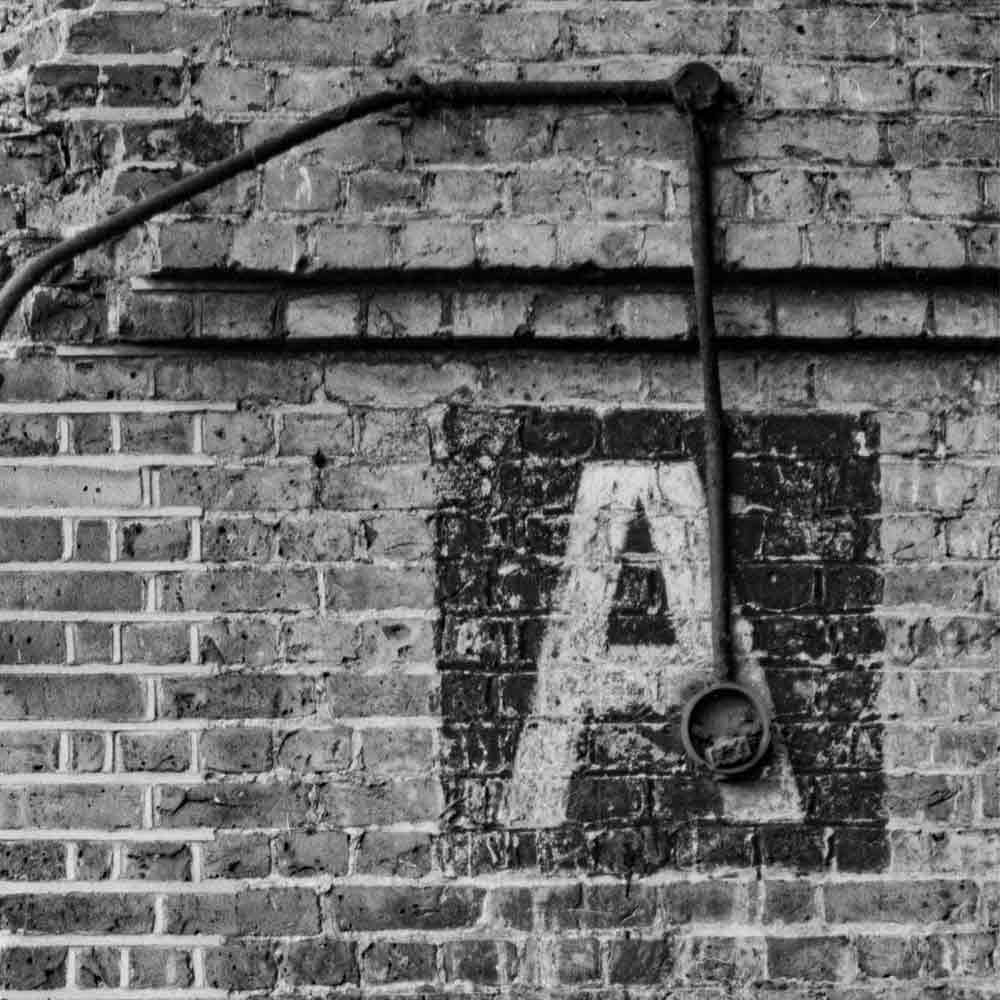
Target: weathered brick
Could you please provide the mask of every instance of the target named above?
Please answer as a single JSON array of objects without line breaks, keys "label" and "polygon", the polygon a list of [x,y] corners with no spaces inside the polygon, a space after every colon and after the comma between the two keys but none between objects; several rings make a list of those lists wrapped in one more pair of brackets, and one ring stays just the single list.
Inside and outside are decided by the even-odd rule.
[{"label": "weathered brick", "polygon": [[172,611],[190,610],[222,612],[272,610],[305,611],[318,607],[318,585],[315,572],[311,570],[284,569],[280,570],[256,567],[249,569],[229,568],[193,573],[160,575],[163,610]]},{"label": "weathered brick", "polygon": [[359,972],[354,946],[349,942],[324,938],[289,942],[282,951],[281,976],[292,985],[318,985],[335,987],[358,982]]},{"label": "weathered brick", "polygon": [[371,729],[363,731],[362,740],[361,762],[366,771],[377,773],[381,772],[396,775],[424,772],[434,759],[432,734],[427,730],[416,729]]},{"label": "weathered brick", "polygon": [[40,990],[57,989],[66,985],[66,971],[67,949],[63,947],[24,947],[12,946],[4,949],[0,954],[0,986],[12,990]]},{"label": "weathered brick", "polygon": [[206,413],[204,419],[203,446],[207,454],[235,458],[266,454],[273,445],[273,421],[270,414],[264,411],[242,410],[236,413]]},{"label": "weathered brick", "polygon": [[0,572],[0,592],[7,608],[58,611],[140,610],[143,587],[141,578],[125,573],[88,573],[18,574],[10,572]]},{"label": "weathered brick", "polygon": [[343,567],[332,567],[325,572],[327,605],[336,610],[405,608],[418,609],[431,607],[433,600],[433,584],[429,574],[421,568],[392,569],[364,564],[357,564]]},{"label": "weathered brick", "polygon": [[210,677],[186,679],[163,679],[158,703],[159,713],[163,718],[189,718],[230,719],[275,718],[311,714],[314,704],[314,684],[306,678],[237,672]]},{"label": "weathered brick", "polygon": [[199,740],[199,757],[202,767],[210,771],[229,773],[259,772],[269,770],[273,762],[273,738],[270,730],[238,727],[212,730],[202,733]]},{"label": "weathered brick", "polygon": [[770,975],[775,978],[814,981],[838,981],[847,977],[850,968],[851,956],[847,938],[832,936],[827,938],[811,937],[767,938],[767,958]]},{"label": "weathered brick", "polygon": [[433,945],[422,941],[405,942],[375,940],[361,951],[362,964],[366,978],[375,983],[428,982],[435,978],[436,968],[435,949]]},{"label": "weathered brick", "polygon": [[153,988],[182,989],[192,986],[194,977],[191,958],[188,953],[176,949],[139,947],[129,949],[129,982],[133,988]]},{"label": "weathered brick", "polygon": [[844,883],[826,887],[825,896],[827,918],[835,922],[874,920],[889,922],[950,921],[960,922],[968,918],[974,912],[977,899],[976,887],[970,883],[937,881],[924,883]]},{"label": "weathered brick", "polygon": [[438,707],[438,682],[436,677],[421,675],[410,676],[398,674],[368,675],[358,675],[350,673],[331,674],[327,681],[327,696],[331,712],[336,716],[396,715],[401,716],[426,715],[435,712]]},{"label": "weathered brick", "polygon": [[274,625],[249,618],[219,619],[198,626],[198,653],[200,662],[207,664],[226,665],[246,665],[252,667],[269,666],[277,660],[277,633]]},{"label": "weathered brick", "polygon": [[0,631],[0,663],[7,664],[30,663],[62,663],[65,659],[65,630],[61,625],[52,623],[30,622],[7,622]]},{"label": "weathered brick", "polygon": [[99,772],[105,767],[106,749],[104,734],[97,732],[77,732],[72,735],[70,747],[70,765],[71,769],[78,772],[91,773]]},{"label": "weathered brick", "polygon": [[341,831],[291,832],[277,839],[275,852],[277,873],[292,877],[306,877],[323,874],[337,876],[347,875],[349,860],[349,847],[347,835]]},{"label": "weathered brick", "polygon": [[26,826],[40,828],[60,827],[104,829],[111,830],[137,827],[141,825],[142,805],[142,789],[129,785],[47,785],[27,789],[25,797]]},{"label": "weathered brick", "polygon": [[128,415],[121,421],[121,447],[124,452],[147,452],[155,454],[183,454],[191,451],[192,433],[191,417],[185,414],[172,414],[149,413]]},{"label": "weathered brick", "polygon": [[274,400],[296,403],[308,403],[321,380],[320,368],[311,361],[288,358],[277,359],[227,358],[225,365],[205,359],[164,360],[154,372],[157,398],[178,401],[197,400],[230,401],[244,404]]},{"label": "weathered brick", "polygon": [[395,833],[372,830],[365,832],[360,839],[357,857],[357,868],[359,872],[406,877],[420,877],[428,874],[432,866],[432,837],[423,833]]},{"label": "weathered brick", "polygon": [[123,876],[127,878],[156,881],[188,881],[191,877],[191,851],[187,845],[174,843],[142,843],[128,845],[123,854],[122,862]]},{"label": "weathered brick", "polygon": [[44,881],[61,879],[65,873],[65,849],[62,844],[51,841],[26,841],[24,842],[4,842],[0,847],[0,877],[8,881]]},{"label": "weathered brick", "polygon": [[202,876],[207,879],[219,878],[227,879],[264,877],[270,873],[270,850],[267,835],[252,833],[247,835],[216,834],[212,841],[202,846]]},{"label": "weathered brick", "polygon": [[189,528],[187,522],[175,520],[133,520],[116,522],[118,558],[124,561],[173,561],[188,558],[190,547]]},{"label": "weathered brick", "polygon": [[287,624],[283,631],[286,655],[290,662],[312,663],[321,662],[333,667],[359,665],[368,670],[380,670],[413,662],[428,662],[433,659],[433,631],[427,622],[420,619],[401,619],[390,616],[357,623],[323,619],[298,619]]},{"label": "weathered brick", "polygon": [[127,894],[100,894],[68,893],[60,896],[37,896],[17,894],[3,897],[0,901],[0,925],[6,931],[20,933],[50,934],[87,933],[138,934],[152,932],[154,916],[152,897]]},{"label": "weathered brick", "polygon": [[107,561],[109,557],[109,531],[108,524],[103,521],[81,521],[76,522],[73,553],[75,558],[87,562]]},{"label": "weathered brick", "polygon": [[86,881],[102,881],[110,878],[112,869],[112,852],[109,844],[98,842],[90,842],[78,845],[76,864],[76,875],[78,879]]},{"label": "weathered brick", "polygon": [[249,510],[258,508],[276,510],[294,509],[308,507],[313,500],[314,482],[311,470],[298,467],[251,467],[238,469],[208,468],[165,468],[161,474],[161,499],[164,504],[195,505],[217,510]]},{"label": "weathered brick", "polygon": [[405,889],[393,886],[379,886],[357,887],[341,886],[334,889],[328,900],[335,925],[340,931],[374,932],[397,929],[439,930],[471,927],[478,922],[482,908],[483,890],[455,887],[413,887]]},{"label": "weathered brick", "polygon": [[338,16],[324,22],[315,22],[308,19],[272,19],[247,13],[236,18],[233,28],[233,52],[237,58],[257,63],[262,61],[293,62],[324,66],[351,65],[357,60],[367,63],[391,48],[391,24],[388,18],[376,18],[357,15]]},{"label": "weathered brick", "polygon": [[436,498],[434,471],[422,465],[372,466],[353,465],[323,469],[319,490],[319,506],[336,510],[427,509],[433,506]]},{"label": "weathered brick", "polygon": [[[344,560],[352,558],[359,539],[359,524],[354,517],[334,513],[328,514],[320,513],[297,517],[288,517],[283,519],[278,527],[277,553],[279,558],[295,561],[311,561]],[[364,527],[366,538],[369,533],[366,520]],[[371,534],[377,534],[372,527]]]},{"label": "weathered brick", "polygon": [[277,760],[279,765],[299,772],[342,772],[351,768],[354,758],[351,743],[351,732],[345,728],[319,730],[303,729],[278,735]]},{"label": "weathered brick", "polygon": [[206,949],[205,958],[205,982],[211,988],[221,988],[239,990],[267,990],[275,985],[277,978],[277,966],[274,954],[274,946],[266,942],[247,940],[237,940],[225,945]]},{"label": "weathered brick", "polygon": [[4,476],[0,488],[0,504],[10,507],[25,507],[34,505],[39,497],[44,498],[43,506],[78,506],[85,507],[108,506],[138,506],[141,499],[139,476],[137,472],[61,467],[22,467]]},{"label": "weathered brick", "polygon": [[353,447],[353,427],[351,417],[345,412],[325,413],[300,412],[283,414],[279,450],[282,455],[303,455],[312,456],[321,454],[327,458],[351,454]]},{"label": "weathered brick", "polygon": [[159,12],[151,11],[107,11],[88,12],[86,17],[73,21],[68,27],[67,50],[74,53],[133,53],[166,52],[178,49],[204,52],[218,40],[221,24],[213,13],[184,10]]},{"label": "weathered brick", "polygon": [[178,772],[186,770],[190,765],[191,749],[189,737],[184,733],[149,733],[125,732],[118,735],[118,747],[117,754],[118,766],[125,771],[155,771]]},{"label": "weathered brick", "polygon": [[122,628],[122,641],[123,657],[126,662],[147,663],[187,663],[190,659],[190,628],[182,624],[132,623]]},{"label": "weathered brick", "polygon": [[155,812],[157,825],[168,827],[210,826],[224,828],[253,828],[305,823],[310,813],[310,806],[305,789],[293,789],[280,783],[247,785],[239,784],[207,783],[197,787],[163,786]]},{"label": "weathered brick", "polygon": [[83,719],[125,721],[142,719],[145,711],[146,698],[143,684],[136,678],[114,675],[90,675],[84,678],[74,678],[72,682],[58,675],[42,675],[24,676],[7,674],[0,679],[0,717],[11,719]]},{"label": "weathered brick", "polygon": [[187,894],[167,898],[167,933],[182,934],[196,934],[201,933],[231,935],[268,936],[291,934],[297,935],[317,933],[319,929],[319,905],[315,891],[307,888],[270,888],[266,889],[244,889],[235,895],[221,894]]}]

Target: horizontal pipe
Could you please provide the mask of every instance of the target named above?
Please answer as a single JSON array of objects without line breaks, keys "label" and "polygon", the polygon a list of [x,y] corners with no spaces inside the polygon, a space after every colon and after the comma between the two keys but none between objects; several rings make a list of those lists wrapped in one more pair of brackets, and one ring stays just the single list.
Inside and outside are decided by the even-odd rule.
[{"label": "horizontal pipe", "polygon": [[23,264],[0,289],[0,332],[4,329],[25,295],[55,268],[146,221],[296,147],[348,123],[381,112],[408,105],[420,111],[441,107],[514,106],[549,104],[607,104],[636,105],[674,102],[671,81],[502,82],[498,83],[461,81],[432,84],[413,78],[407,85],[362,97],[308,119],[248,149],[220,161],[62,241]]}]

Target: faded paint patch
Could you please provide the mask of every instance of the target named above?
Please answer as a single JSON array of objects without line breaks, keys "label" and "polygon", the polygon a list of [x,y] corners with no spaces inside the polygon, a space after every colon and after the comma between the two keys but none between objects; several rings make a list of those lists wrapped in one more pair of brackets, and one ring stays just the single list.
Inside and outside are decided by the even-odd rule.
[{"label": "faded paint patch", "polygon": [[887,863],[881,728],[877,708],[884,637],[874,613],[882,595],[877,514],[880,510],[878,425],[869,415],[733,416],[730,429],[733,581],[741,676],[771,700],[777,724],[775,755],[752,781],[722,784],[686,761],[678,728],[686,694],[711,679],[705,514],[699,415],[657,410],[596,411],[534,407],[484,409],[454,405],[445,413],[440,436],[436,599],[440,614],[437,642],[442,708],[442,779],[447,803],[442,844],[448,863],[473,872],[540,866],[543,870],[648,871],[663,867],[754,864],[754,858],[779,858],[790,843],[804,865],[870,871]]},{"label": "faded paint patch", "polygon": [[[688,697],[715,677],[706,635],[711,611],[706,531],[699,530],[707,517],[703,487],[693,461],[666,464],[590,463],[583,467],[563,562],[565,575],[554,600],[555,618],[543,638],[533,707],[518,746],[500,822],[513,827],[551,828],[566,822],[571,778],[579,767],[578,740],[587,719],[643,705],[664,716],[676,711]],[[655,560],[649,562],[662,581],[674,631],[666,643],[629,645],[609,643],[609,628],[622,569],[620,557],[638,508],[644,512]],[[750,787],[720,784],[723,819],[802,819],[802,806],[785,754],[779,753],[773,766]],[[766,692],[761,669],[745,656],[741,677]]]}]

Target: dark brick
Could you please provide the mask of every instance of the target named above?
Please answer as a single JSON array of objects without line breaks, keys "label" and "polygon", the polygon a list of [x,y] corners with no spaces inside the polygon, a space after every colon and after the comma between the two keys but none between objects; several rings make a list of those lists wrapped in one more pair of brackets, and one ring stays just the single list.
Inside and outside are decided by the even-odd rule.
[{"label": "dark brick", "polygon": [[767,922],[800,923],[815,919],[817,914],[815,886],[807,880],[799,881],[769,881],[764,884],[765,901],[763,919]]},{"label": "dark brick", "polygon": [[216,834],[212,841],[204,844],[202,848],[202,876],[206,879],[218,878],[229,879],[266,877],[270,872],[271,864],[269,842],[266,834],[229,835],[225,834]]},{"label": "dark brick", "polygon": [[633,984],[658,984],[670,979],[673,973],[675,958],[675,946],[672,938],[667,936],[651,940],[646,940],[634,938],[612,941],[609,956],[609,975],[612,983]]},{"label": "dark brick", "polygon": [[[0,664],[26,664],[45,663],[60,664],[65,662],[65,631],[61,624],[52,623],[7,622],[0,631]],[[30,520],[23,530],[28,534],[32,531]]]},{"label": "dark brick", "polygon": [[560,984],[572,985],[593,982],[600,979],[600,954],[597,940],[590,938],[557,939],[554,945],[556,965],[556,975]]},{"label": "dark brick", "polygon": [[910,935],[906,938],[862,935],[857,939],[858,969],[863,976],[877,978],[913,979],[918,977],[926,967],[930,943],[925,939]]},{"label": "dark brick", "polygon": [[872,568],[854,565],[845,565],[824,568],[822,587],[824,609],[831,611],[853,611],[868,610],[882,601],[884,583],[881,573]]},{"label": "dark brick", "polygon": [[436,950],[433,944],[418,941],[410,942],[374,941],[362,951],[362,960],[366,978],[374,983],[425,982],[435,979],[436,974]]},{"label": "dark brick", "polygon": [[136,934],[152,932],[154,923],[153,899],[149,897],[124,894],[92,894],[72,893],[58,896],[11,895],[0,898],[0,928],[13,933],[58,934],[97,934],[101,933]]},{"label": "dark brick", "polygon": [[790,564],[744,565],[738,567],[734,579],[736,599],[764,611],[799,611],[814,608],[816,603],[817,571],[810,565]]},{"label": "dark brick", "polygon": [[0,842],[0,879],[12,881],[39,881],[56,880],[65,876],[65,846],[54,841],[30,841],[28,842]]},{"label": "dark brick", "polygon": [[316,939],[291,941],[281,949],[280,976],[291,985],[341,986],[359,982],[359,971],[353,943],[340,940],[320,938]]},{"label": "dark brick", "polygon": [[274,945],[264,942],[243,940],[234,941],[222,946],[207,948],[205,954],[205,979],[207,987],[232,991],[272,989],[277,980],[277,964],[274,954]]},{"label": "dark brick", "polygon": [[190,987],[193,982],[193,970],[190,956],[185,952],[174,949],[133,947],[129,952],[129,985],[134,988],[156,988],[179,989]]},{"label": "dark brick", "polygon": [[120,987],[121,975],[121,962],[119,949],[109,947],[92,947],[81,950],[77,956],[77,982],[80,987],[91,989],[114,989]]},{"label": "dark brick", "polygon": [[357,856],[357,868],[359,872],[402,877],[420,877],[429,873],[432,865],[430,835],[422,833],[412,833],[371,830],[363,833],[360,838]]},{"label": "dark brick", "polygon": [[459,888],[372,886],[358,888],[341,886],[334,889],[330,897],[335,924],[340,931],[377,931],[397,929],[438,930],[467,927],[477,922],[482,908],[483,890]]},{"label": "dark brick", "polygon": [[566,411],[531,409],[525,415],[522,426],[522,445],[526,454],[567,458],[587,456],[593,451],[598,440],[598,425],[594,415],[585,411]]},{"label": "dark brick", "polygon": [[970,882],[941,880],[928,882],[848,882],[827,886],[825,892],[827,918],[833,922],[869,921],[916,923],[943,921],[961,922],[972,918],[978,897],[976,886]]},{"label": "dark brick", "polygon": [[827,852],[826,835],[824,829],[797,825],[795,826],[762,826],[759,833],[760,850],[764,864],[784,868],[788,868],[804,873],[820,871],[826,866],[826,856]]},{"label": "dark brick", "polygon": [[850,960],[849,941],[843,937],[832,936],[826,937],[767,938],[768,969],[772,978],[814,981],[838,981],[843,978]]},{"label": "dark brick", "polygon": [[160,790],[159,802],[156,808],[157,824],[166,827],[204,826],[228,828],[271,826],[278,827],[305,822],[310,810],[307,789],[276,783],[247,785],[241,784],[207,783],[201,786],[189,787],[163,786]]},{"label": "dark brick", "polygon": [[182,75],[180,68],[169,66],[150,66],[121,64],[104,66],[103,98],[105,105],[123,107],[150,107],[176,105],[181,99]]},{"label": "dark brick", "polygon": [[141,825],[142,805],[142,790],[136,786],[122,785],[76,785],[65,784],[28,787],[25,797],[26,822],[29,826],[42,828],[57,827],[107,829],[121,829]]},{"label": "dark brick", "polygon": [[186,770],[190,766],[191,754],[191,742],[187,733],[153,733],[126,732],[119,734],[118,751],[119,766],[126,771],[155,771],[178,772]]},{"label": "dark brick", "polygon": [[44,990],[57,989],[66,985],[65,969],[68,949],[57,947],[39,947],[35,948],[14,946],[4,948],[0,953],[0,987],[12,990]]},{"label": "dark brick", "polygon": [[349,848],[347,835],[340,831],[296,831],[281,836],[276,843],[276,869],[281,875],[309,877],[317,875],[341,876],[346,874],[348,869]]},{"label": "dark brick", "polygon": [[302,678],[240,672],[196,679],[167,679],[162,682],[161,716],[165,718],[208,718],[221,719],[280,718],[311,713],[314,703],[313,683]]},{"label": "dark brick", "polygon": [[495,985],[499,983],[513,955],[513,946],[506,942],[465,940],[445,942],[442,947],[445,977],[449,982],[460,981],[467,981],[477,985]]},{"label": "dark brick", "polygon": [[141,719],[145,712],[145,692],[143,683],[136,678],[113,675],[89,675],[84,679],[69,679],[59,675],[38,675],[30,676],[6,675],[0,681],[0,718],[19,719],[83,719],[125,721]]},{"label": "dark brick", "polygon": [[603,421],[604,450],[608,458],[639,460],[675,460],[683,457],[687,454],[686,423],[684,415],[673,411],[619,410],[607,414]]},{"label": "dark brick", "polygon": [[201,734],[199,742],[199,757],[202,765],[206,770],[227,773],[250,773],[270,770],[273,765],[273,737],[270,729],[235,727],[210,730]]},{"label": "dark brick", "polygon": [[[0,562],[52,561],[60,559],[62,552],[62,526],[58,520],[50,518],[5,518],[0,521]],[[5,630],[15,627],[12,623],[5,625]]]},{"label": "dark brick", "polygon": [[110,878],[112,866],[112,852],[109,844],[96,842],[83,843],[78,846],[76,869],[77,878],[86,881],[100,881]]},{"label": "dark brick", "polygon": [[890,851],[887,833],[884,827],[839,827],[836,832],[834,842],[834,854],[839,870],[845,872],[872,872],[883,871],[889,865]]},{"label": "dark brick", "polygon": [[264,936],[317,934],[320,926],[319,907],[315,891],[310,889],[273,888],[269,889],[244,889],[235,895],[205,894],[178,895],[167,899],[166,934],[208,934]]},{"label": "dark brick", "polygon": [[157,881],[189,881],[191,876],[191,850],[186,844],[170,843],[150,843],[145,842],[128,845],[125,849],[123,856],[123,878]]}]

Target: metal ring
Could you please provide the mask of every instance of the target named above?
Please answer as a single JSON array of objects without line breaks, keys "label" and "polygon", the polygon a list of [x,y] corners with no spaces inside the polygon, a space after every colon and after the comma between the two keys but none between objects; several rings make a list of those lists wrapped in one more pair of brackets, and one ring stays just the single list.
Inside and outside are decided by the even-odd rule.
[{"label": "metal ring", "polygon": [[[707,768],[721,778],[737,777],[750,771],[762,761],[769,749],[771,741],[771,714],[758,693],[746,685],[728,681],[712,684],[691,698],[686,704],[682,712],[681,731],[682,741],[690,758]],[[744,701],[760,724],[760,742],[747,759],[731,766],[721,765],[707,757],[697,744],[692,728],[697,722],[697,712],[706,706],[707,702],[717,699],[721,695],[727,695]]]}]

